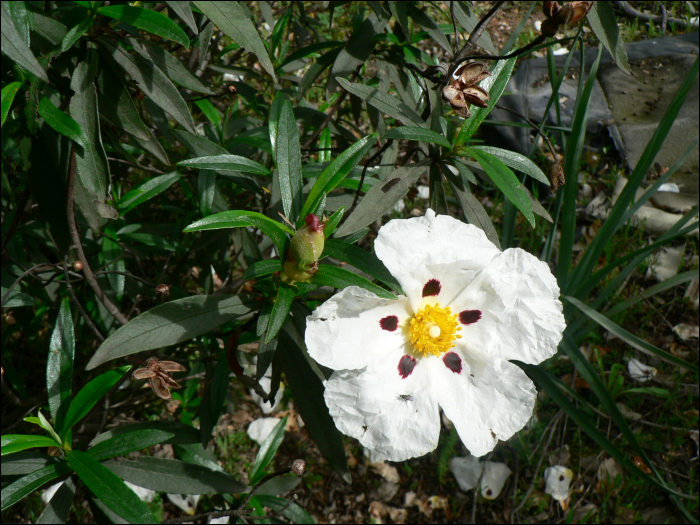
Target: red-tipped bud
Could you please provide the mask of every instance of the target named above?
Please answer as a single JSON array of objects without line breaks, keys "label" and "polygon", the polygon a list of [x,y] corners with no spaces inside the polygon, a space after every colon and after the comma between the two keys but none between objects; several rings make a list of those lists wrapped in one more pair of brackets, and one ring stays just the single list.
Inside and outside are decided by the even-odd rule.
[{"label": "red-tipped bud", "polygon": [[319,218],[314,214],[308,214],[305,219],[305,221],[310,231],[314,232],[323,231],[325,224],[319,220]]}]

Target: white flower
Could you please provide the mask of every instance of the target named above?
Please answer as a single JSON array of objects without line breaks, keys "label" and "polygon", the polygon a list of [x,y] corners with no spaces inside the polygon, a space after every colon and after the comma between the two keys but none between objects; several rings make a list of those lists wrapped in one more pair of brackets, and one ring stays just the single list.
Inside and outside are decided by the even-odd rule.
[{"label": "white flower", "polygon": [[428,453],[437,447],[440,430],[439,406],[453,422],[465,446],[478,458],[492,450],[500,439],[506,440],[525,425],[532,413],[536,395],[534,384],[510,359],[536,364],[555,354],[565,326],[557,283],[546,264],[519,248],[499,251],[479,228],[427,210],[425,217],[391,221],[381,228],[375,243],[376,253],[407,294],[395,300],[383,299],[359,287],[348,287],[319,307],[307,320],[306,342],[310,356],[321,364],[336,370],[326,384],[325,400],[338,428],[387,460],[400,461]]},{"label": "white flower", "polygon": [[564,501],[569,495],[570,484],[573,478],[573,471],[566,467],[560,465],[557,465],[546,468],[544,475],[546,485],[545,489],[545,493],[549,494],[558,501]]}]

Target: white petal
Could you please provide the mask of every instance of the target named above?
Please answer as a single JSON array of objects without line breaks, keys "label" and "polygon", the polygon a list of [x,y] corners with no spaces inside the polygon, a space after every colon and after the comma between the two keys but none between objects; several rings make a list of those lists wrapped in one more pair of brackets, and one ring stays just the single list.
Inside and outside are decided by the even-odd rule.
[{"label": "white petal", "polygon": [[65,481],[65,480],[54,484],[50,486],[42,493],[41,498],[42,502],[46,505],[48,504],[55,494]]},{"label": "white petal", "polygon": [[247,433],[251,440],[255,441],[258,445],[262,445],[262,444],[272,431],[281,420],[277,418],[259,418],[252,422],[247,429]]},{"label": "white petal", "polygon": [[168,499],[175,505],[188,515],[194,515],[198,502],[200,498],[200,495],[193,495],[191,494],[184,497],[180,494],[167,494]]},{"label": "white petal", "polygon": [[499,463],[488,461],[486,461],[484,467],[484,473],[481,484],[481,493],[484,498],[494,500],[500,493],[507,479],[512,472],[504,463]]},{"label": "white petal", "polygon": [[[309,354],[314,359],[321,364],[336,370],[364,368],[371,361],[383,359],[390,350],[396,350],[406,342],[405,328],[410,316],[408,301],[401,295],[398,300],[383,299],[362,288],[351,286],[341,291],[316,309],[308,318],[305,339]],[[394,332],[381,329],[380,320],[393,315],[398,318],[399,326]]]},{"label": "white petal", "polygon": [[124,481],[125,484],[135,492],[142,501],[148,502],[152,502],[157,492],[153,490],[141,487],[130,482]]},{"label": "white petal", "polygon": [[419,310],[423,287],[433,276],[427,266],[447,264],[462,261],[474,268],[484,268],[500,251],[486,237],[483,231],[475,226],[466,224],[447,215],[436,216],[432,210],[428,209],[424,217],[390,221],[381,228],[375,241],[375,252],[390,272],[399,282],[406,293],[414,310]]},{"label": "white petal", "polygon": [[378,459],[400,461],[423,455],[435,449],[438,443],[440,426],[437,404],[433,397],[428,374],[424,367],[426,360],[419,361],[411,374],[404,380],[398,373],[398,359],[377,364],[372,369],[336,371],[326,384],[325,400],[338,429],[345,434],[358,439],[362,445],[376,452]]},{"label": "white petal", "polygon": [[[535,386],[521,369],[505,360],[488,358],[474,354],[463,357],[461,373],[455,373],[441,363],[435,369],[440,378],[433,382],[440,385],[440,390],[435,393],[439,403],[447,416],[454,424],[463,443],[473,456],[480,457],[493,450],[499,439],[507,440],[527,423],[533,411],[536,395]],[[453,349],[459,356],[461,351]]]},{"label": "white petal", "polygon": [[573,477],[573,473],[571,469],[560,465],[556,465],[546,469],[544,474],[546,486],[545,489],[545,493],[549,494],[558,501],[563,501],[568,497],[570,485]]},{"label": "white petal", "polygon": [[477,486],[484,465],[474,456],[466,457],[455,457],[450,460],[449,467],[462,491],[466,492]]},{"label": "white petal", "polygon": [[[263,414],[268,415],[278,411],[284,394],[284,383],[281,383],[274,400],[273,404],[265,400],[252,389],[248,389],[250,395],[252,399],[262,410]],[[271,378],[266,375],[260,379],[259,383],[266,392],[270,392],[271,388]],[[267,369],[271,371],[271,367]],[[249,375],[254,376],[254,373]]]},{"label": "white petal", "polygon": [[657,368],[643,364],[642,362],[635,358],[631,358],[628,364],[628,371],[631,377],[636,380],[642,382],[646,382],[648,381],[657,374]]},{"label": "white petal", "polygon": [[516,359],[529,364],[537,364],[555,354],[563,332],[566,326],[559,297],[559,287],[547,264],[521,249],[508,249],[494,258],[490,265],[475,277],[449,305],[455,314],[465,310],[480,310],[481,320],[463,327],[460,333],[462,337],[458,344],[468,350],[473,350],[506,360]]}]

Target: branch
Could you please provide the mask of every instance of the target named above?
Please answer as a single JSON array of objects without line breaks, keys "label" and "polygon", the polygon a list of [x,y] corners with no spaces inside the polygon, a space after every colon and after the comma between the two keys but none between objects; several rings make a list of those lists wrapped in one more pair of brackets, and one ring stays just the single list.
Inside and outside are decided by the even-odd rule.
[{"label": "branch", "polygon": [[123,160],[121,159],[108,157],[108,160],[114,162],[125,164],[142,170],[156,173],[161,174],[165,174],[166,172],[154,168],[133,163],[129,161]]},{"label": "branch", "polygon": [[699,24],[690,22],[690,21],[673,17],[668,17],[664,10],[661,11],[667,16],[650,15],[639,11],[634,8],[626,1],[613,1],[612,3],[620,9],[624,15],[630,18],[638,18],[644,21],[650,21],[654,23],[663,23],[665,27],[667,22],[686,26],[692,28],[697,28]]},{"label": "branch", "polygon": [[127,319],[109,299],[104,293],[90,267],[83,250],[75,219],[74,202],[74,195],[75,181],[77,169],[75,157],[75,147],[71,149],[68,179],[67,214],[68,225],[73,243],[73,248],[75,249],[79,259],[83,265],[83,271],[86,279],[98,298],[109,312],[112,315],[122,324],[128,323]]},{"label": "branch", "polygon": [[73,289],[70,279],[68,268],[68,255],[65,255],[63,263],[64,273],[66,281],[66,286],[70,295],[77,307],[81,315],[85,320],[87,325],[91,328],[98,338],[100,342],[106,340],[87,313],[78,299]]}]

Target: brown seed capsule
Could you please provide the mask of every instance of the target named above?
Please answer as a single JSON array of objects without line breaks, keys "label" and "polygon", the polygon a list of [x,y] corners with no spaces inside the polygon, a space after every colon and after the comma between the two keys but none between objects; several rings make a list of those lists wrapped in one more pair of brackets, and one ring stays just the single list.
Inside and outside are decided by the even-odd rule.
[{"label": "brown seed capsule", "polygon": [[475,105],[479,107],[488,107],[489,95],[487,91],[477,85],[483,80],[491,76],[487,65],[481,62],[471,62],[460,67],[456,71],[457,78],[443,88],[443,96],[456,111],[458,115],[464,118],[468,118],[472,115],[469,110],[470,105]]},{"label": "brown seed capsule", "polygon": [[156,294],[158,295],[162,295],[163,297],[167,297],[170,293],[170,285],[168,284],[161,284],[156,287]]},{"label": "brown seed capsule", "polygon": [[559,187],[565,185],[565,175],[562,168],[560,163],[557,161],[550,166],[549,174],[550,186],[550,190],[555,193]]},{"label": "brown seed capsule", "polygon": [[305,461],[301,459],[296,459],[293,463],[291,469],[293,473],[300,476],[304,473],[305,469]]},{"label": "brown seed capsule", "polygon": [[147,362],[145,368],[138,368],[132,374],[132,379],[136,380],[141,379],[149,379],[152,388],[155,394],[165,400],[173,399],[169,390],[172,388],[178,389],[183,387],[179,384],[168,375],[168,372],[186,371],[186,368],[181,364],[171,361],[160,361],[155,357],[151,357]]},{"label": "brown seed capsule", "polygon": [[77,271],[81,271],[83,268],[83,264],[80,260],[74,262],[74,269]]}]

